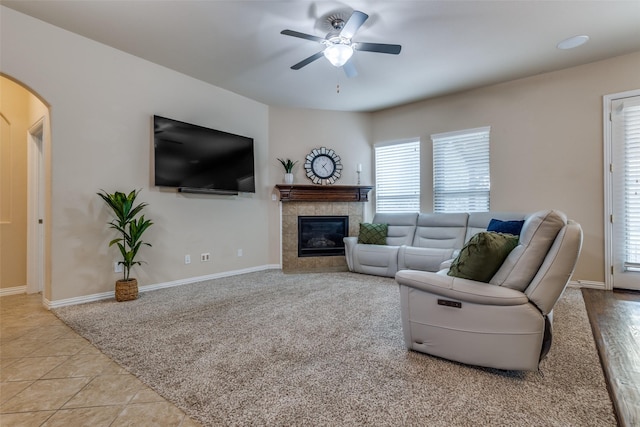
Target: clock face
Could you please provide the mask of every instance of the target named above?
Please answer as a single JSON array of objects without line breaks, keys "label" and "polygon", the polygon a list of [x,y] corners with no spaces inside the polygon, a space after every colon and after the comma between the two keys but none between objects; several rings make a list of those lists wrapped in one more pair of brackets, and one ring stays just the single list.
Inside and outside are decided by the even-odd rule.
[{"label": "clock face", "polygon": [[327,185],[328,184],[334,184],[340,176],[342,168],[340,157],[332,149],[322,148],[314,149],[306,156],[304,165],[307,176],[315,184]]},{"label": "clock face", "polygon": [[335,163],[332,158],[326,155],[319,155],[313,159],[311,163],[311,167],[315,175],[322,179],[330,178],[335,170]]}]

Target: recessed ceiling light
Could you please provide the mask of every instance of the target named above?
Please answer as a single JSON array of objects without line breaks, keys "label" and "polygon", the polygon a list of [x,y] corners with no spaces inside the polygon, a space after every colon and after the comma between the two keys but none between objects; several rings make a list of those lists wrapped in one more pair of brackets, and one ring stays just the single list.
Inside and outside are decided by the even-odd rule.
[{"label": "recessed ceiling light", "polygon": [[557,48],[565,50],[575,48],[584,44],[589,40],[589,36],[585,35],[577,35],[579,36],[574,36],[561,41],[557,44]]}]

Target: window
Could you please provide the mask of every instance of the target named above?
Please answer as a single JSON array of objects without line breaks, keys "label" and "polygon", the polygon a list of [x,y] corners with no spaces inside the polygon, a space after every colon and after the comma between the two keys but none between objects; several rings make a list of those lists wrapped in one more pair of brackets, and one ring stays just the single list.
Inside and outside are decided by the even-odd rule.
[{"label": "window", "polygon": [[603,96],[605,155],[605,254],[606,264],[605,277],[607,289],[618,288],[640,290],[640,89]]},{"label": "window", "polygon": [[412,141],[379,146],[375,146],[376,211],[377,212],[418,212],[420,208],[420,140],[412,140]]},{"label": "window", "polygon": [[624,214],[625,222],[625,252],[627,256],[626,265],[627,270],[640,271],[640,101],[637,105],[628,107],[623,109],[624,115],[625,139],[625,152],[626,152],[624,169],[625,203],[625,210]]},{"label": "window", "polygon": [[490,127],[484,127],[460,131],[436,134],[431,136],[433,143],[433,175],[434,197],[434,212],[478,212],[489,211],[490,191],[490,170],[489,155]]}]

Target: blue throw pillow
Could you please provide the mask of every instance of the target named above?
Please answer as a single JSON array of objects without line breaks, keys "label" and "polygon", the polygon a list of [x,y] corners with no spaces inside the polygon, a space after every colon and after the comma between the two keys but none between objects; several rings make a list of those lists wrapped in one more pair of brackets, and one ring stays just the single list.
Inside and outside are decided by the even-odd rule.
[{"label": "blue throw pillow", "polygon": [[487,231],[491,231],[501,233],[509,234],[519,236],[525,220],[512,220],[504,221],[497,219],[491,219]]}]

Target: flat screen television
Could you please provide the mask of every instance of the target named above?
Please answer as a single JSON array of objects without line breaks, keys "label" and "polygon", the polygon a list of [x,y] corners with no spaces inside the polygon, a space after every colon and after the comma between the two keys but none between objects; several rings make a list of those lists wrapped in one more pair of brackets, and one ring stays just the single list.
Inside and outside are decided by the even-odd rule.
[{"label": "flat screen television", "polygon": [[255,193],[254,146],[252,138],[233,134],[154,115],[154,152],[155,186],[176,187],[183,192],[203,192],[223,194],[236,194],[240,192]]}]

